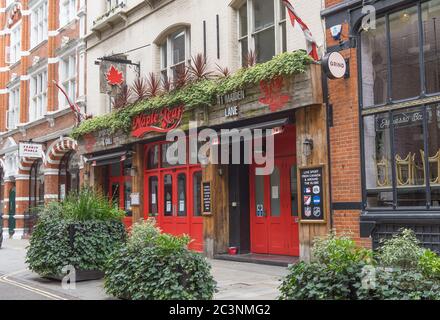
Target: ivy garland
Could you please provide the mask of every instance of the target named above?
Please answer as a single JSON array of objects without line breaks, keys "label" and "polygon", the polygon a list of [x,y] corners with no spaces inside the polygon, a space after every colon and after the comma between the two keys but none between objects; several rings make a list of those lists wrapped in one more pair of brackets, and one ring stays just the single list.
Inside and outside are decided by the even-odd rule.
[{"label": "ivy garland", "polygon": [[250,68],[244,68],[237,71],[234,75],[224,78],[204,80],[193,82],[178,90],[130,105],[122,109],[84,121],[81,125],[74,129],[71,135],[74,139],[78,139],[87,134],[107,129],[114,133],[120,130],[127,134],[131,128],[132,119],[139,114],[165,107],[172,107],[178,105],[184,105],[187,110],[198,106],[215,104],[217,95],[223,95],[244,88],[258,84],[262,80],[267,81],[279,76],[290,76],[296,74],[305,73],[307,66],[314,61],[302,50],[298,51],[282,53],[266,63],[258,64]]}]

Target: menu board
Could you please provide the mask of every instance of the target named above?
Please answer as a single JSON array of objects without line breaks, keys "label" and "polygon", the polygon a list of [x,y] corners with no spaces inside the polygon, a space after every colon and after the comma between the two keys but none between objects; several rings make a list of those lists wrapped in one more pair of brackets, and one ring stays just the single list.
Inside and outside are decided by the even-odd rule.
[{"label": "menu board", "polygon": [[324,195],[325,195],[323,182],[324,180],[324,169],[321,165],[320,167],[306,168],[300,169],[300,178],[301,196],[300,200],[301,208],[301,222],[319,223],[325,221],[324,200],[325,202]]},{"label": "menu board", "polygon": [[212,200],[211,187],[211,183],[209,182],[204,182],[202,185],[202,190],[203,196],[202,201],[203,199],[203,214],[204,214],[208,215],[211,214],[212,208]]}]

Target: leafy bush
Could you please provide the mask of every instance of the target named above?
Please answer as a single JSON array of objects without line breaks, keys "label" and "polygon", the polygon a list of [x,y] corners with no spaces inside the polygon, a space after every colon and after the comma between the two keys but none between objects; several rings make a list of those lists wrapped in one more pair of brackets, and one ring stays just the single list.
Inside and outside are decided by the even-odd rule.
[{"label": "leafy bush", "polygon": [[210,266],[203,256],[187,249],[190,239],[186,237],[177,237],[166,234],[161,234],[152,221],[148,221],[134,226],[130,237],[126,245],[119,248],[111,257],[106,266],[105,287],[107,293],[119,298],[138,300],[203,300],[212,299],[215,289],[215,282],[210,273]]},{"label": "leafy bush", "polygon": [[327,237],[315,240],[313,250],[313,261],[309,263],[302,262],[296,265],[291,266],[289,270],[289,274],[284,280],[280,288],[281,295],[280,300],[346,300],[355,299],[358,285],[361,281],[362,269],[372,261],[372,254],[367,250],[358,248],[352,240],[346,237],[336,237],[333,233]]},{"label": "leafy bush", "polygon": [[[86,213],[82,208],[89,208],[89,210],[103,210],[104,205],[91,204],[90,191],[85,191],[87,195],[81,194],[76,197],[70,196],[64,203],[52,202],[40,209],[38,221],[31,237],[26,259],[30,269],[42,276],[61,276],[63,267],[70,265],[74,266],[77,270],[103,271],[106,262],[113,251],[125,241],[126,234],[124,225],[120,219],[120,213],[112,209],[112,212],[94,212]],[[81,209],[73,209],[73,203],[79,203]],[[86,202],[90,204],[82,206]]]},{"label": "leafy bush", "polygon": [[430,250],[425,250],[421,256],[420,255],[419,263],[419,267],[421,271],[425,276],[430,278],[439,279],[440,281],[440,257],[434,252]]},{"label": "leafy bush", "polygon": [[373,279],[369,286],[360,286],[357,295],[358,295],[357,299],[364,300],[440,300],[440,284],[427,278],[421,273],[414,270],[410,270],[383,268],[376,268]]},{"label": "leafy bush", "polygon": [[402,232],[391,239],[384,241],[375,256],[371,250],[357,248],[354,242],[348,238],[331,235],[326,238],[317,240],[314,245],[313,252],[313,261],[309,263],[302,262],[289,268],[289,275],[284,280],[280,288],[280,300],[341,300],[345,299],[358,300],[440,300],[440,257],[432,251],[421,248],[414,233],[409,230],[402,230]]},{"label": "leafy bush", "polygon": [[385,267],[396,267],[406,269],[417,269],[420,259],[423,254],[424,250],[421,246],[413,230],[405,229],[398,234],[389,239],[382,241],[381,246],[377,252],[377,257],[379,264]]}]

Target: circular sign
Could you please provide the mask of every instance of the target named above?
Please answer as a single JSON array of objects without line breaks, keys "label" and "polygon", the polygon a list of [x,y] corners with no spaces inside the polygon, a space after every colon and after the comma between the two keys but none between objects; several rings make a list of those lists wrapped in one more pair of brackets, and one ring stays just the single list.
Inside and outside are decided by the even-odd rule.
[{"label": "circular sign", "polygon": [[327,54],[323,57],[322,62],[322,64],[327,75],[330,79],[340,79],[344,77],[346,73],[347,69],[347,64],[345,58],[338,52],[334,52]]}]

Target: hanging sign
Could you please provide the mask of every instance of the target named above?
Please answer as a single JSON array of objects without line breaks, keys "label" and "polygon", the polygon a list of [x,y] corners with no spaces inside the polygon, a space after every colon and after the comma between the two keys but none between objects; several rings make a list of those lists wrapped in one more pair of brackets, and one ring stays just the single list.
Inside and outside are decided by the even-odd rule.
[{"label": "hanging sign", "polygon": [[322,59],[322,65],[324,69],[325,72],[330,79],[339,79],[344,78],[347,72],[347,63],[344,57],[338,52],[333,52],[325,55]]},{"label": "hanging sign", "polygon": [[204,182],[202,185],[202,195],[203,213],[204,215],[208,215],[212,213],[212,200],[211,187],[211,183],[209,182]]},{"label": "hanging sign", "polygon": [[180,124],[183,116],[184,110],[184,106],[179,106],[172,108],[165,108],[159,111],[154,111],[148,114],[142,114],[134,118],[132,124],[132,137],[140,138],[146,134],[152,132],[165,133],[177,128]]},{"label": "hanging sign", "polygon": [[324,167],[322,166],[317,167],[303,168],[299,170],[300,185],[301,191],[300,203],[301,221],[303,223],[324,223],[326,218],[325,216],[324,181]]},{"label": "hanging sign", "polygon": [[20,142],[19,145],[19,157],[24,158],[32,158],[41,159],[43,156],[43,148],[42,144],[35,143],[29,142]]},{"label": "hanging sign", "polygon": [[125,82],[127,70],[127,66],[124,64],[107,61],[104,60],[100,62],[100,92],[105,94],[109,94],[115,96],[120,90],[120,89]]}]

